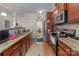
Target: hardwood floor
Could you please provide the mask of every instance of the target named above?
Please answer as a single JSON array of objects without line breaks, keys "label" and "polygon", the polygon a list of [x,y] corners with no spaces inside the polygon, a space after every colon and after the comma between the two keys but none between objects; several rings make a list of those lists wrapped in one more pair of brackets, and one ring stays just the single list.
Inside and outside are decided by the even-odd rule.
[{"label": "hardwood floor", "polygon": [[50,46],[49,46],[47,42],[32,42],[32,45],[26,54],[26,56],[55,56],[54,52]]}]

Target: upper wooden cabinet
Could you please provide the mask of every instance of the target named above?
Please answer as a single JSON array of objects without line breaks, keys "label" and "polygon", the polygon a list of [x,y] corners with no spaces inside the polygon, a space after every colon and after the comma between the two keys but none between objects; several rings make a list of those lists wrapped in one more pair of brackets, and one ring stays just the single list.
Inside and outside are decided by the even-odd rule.
[{"label": "upper wooden cabinet", "polygon": [[58,13],[59,13],[64,10],[66,9],[66,5],[63,3],[56,3],[56,6],[55,4],[57,11],[58,9]]},{"label": "upper wooden cabinet", "polygon": [[[55,12],[56,10],[59,16],[63,10],[66,11],[67,11],[67,16],[66,16],[68,24],[69,23],[79,22],[79,3],[56,3],[55,6],[56,7],[55,10]],[[53,16],[56,17],[58,15]]]},{"label": "upper wooden cabinet", "polygon": [[68,22],[75,22],[79,21],[79,3],[68,3],[67,6],[68,18]]},{"label": "upper wooden cabinet", "polygon": [[47,23],[47,28],[50,29],[52,28],[52,12],[47,12],[47,21],[46,19]]}]

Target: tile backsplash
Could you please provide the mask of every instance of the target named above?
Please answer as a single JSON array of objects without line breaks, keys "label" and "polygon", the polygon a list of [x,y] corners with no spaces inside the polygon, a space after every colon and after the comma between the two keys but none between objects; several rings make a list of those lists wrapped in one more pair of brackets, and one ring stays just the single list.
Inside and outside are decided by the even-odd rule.
[{"label": "tile backsplash", "polygon": [[58,25],[57,28],[62,29],[60,28],[67,29],[72,29],[76,30],[76,32],[75,36],[78,37],[79,37],[79,24],[65,24],[63,25]]}]

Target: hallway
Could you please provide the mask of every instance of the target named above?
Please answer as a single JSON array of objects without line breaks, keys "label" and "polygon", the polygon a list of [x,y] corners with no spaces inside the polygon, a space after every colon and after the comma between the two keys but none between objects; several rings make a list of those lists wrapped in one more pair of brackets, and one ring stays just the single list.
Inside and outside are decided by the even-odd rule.
[{"label": "hallway", "polygon": [[49,46],[47,42],[33,42],[32,45],[26,54],[26,56],[55,56],[54,52],[50,46]]}]

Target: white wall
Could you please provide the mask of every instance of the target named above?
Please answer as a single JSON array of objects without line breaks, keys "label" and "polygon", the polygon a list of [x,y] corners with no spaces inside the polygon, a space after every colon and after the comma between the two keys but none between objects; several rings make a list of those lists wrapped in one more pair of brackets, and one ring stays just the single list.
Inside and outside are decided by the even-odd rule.
[{"label": "white wall", "polygon": [[0,17],[0,30],[4,28],[5,27],[4,18],[2,17]]},{"label": "white wall", "polygon": [[25,17],[21,17],[17,18],[17,21],[19,25],[25,27],[26,29],[30,29],[33,33],[33,37],[35,37],[35,35],[36,23],[37,14],[35,13],[28,13],[23,16]]},{"label": "white wall", "polygon": [[[33,33],[33,37],[36,37],[36,20],[38,20],[37,13],[28,13],[23,16],[17,16],[16,20],[17,20],[18,25],[26,28],[26,29],[30,29]],[[8,17],[5,19],[0,17],[0,29],[6,28],[5,27],[5,22],[3,21],[8,20],[10,21],[10,27],[14,26],[13,25],[13,17]],[[44,17],[44,16],[43,15],[43,17]],[[39,20],[40,20],[40,19],[39,18]]]},{"label": "white wall", "polygon": [[79,24],[68,24],[64,25],[56,26],[59,28],[71,29],[75,29],[76,31],[76,36],[79,37]]},{"label": "white wall", "polygon": [[10,22],[10,28],[13,24],[12,17],[10,16],[5,18],[0,16],[0,30],[3,29],[5,29],[5,20],[9,20]]},{"label": "white wall", "polygon": [[[20,27],[21,26],[22,26],[26,28],[26,29],[30,29],[32,31],[33,35],[33,37],[36,37],[36,25],[37,27],[36,22],[42,19],[37,19],[40,18],[36,16],[39,14],[35,13],[28,13],[26,14],[22,17],[18,17],[17,20],[17,21]],[[45,19],[45,15],[44,15],[41,17]]]}]

